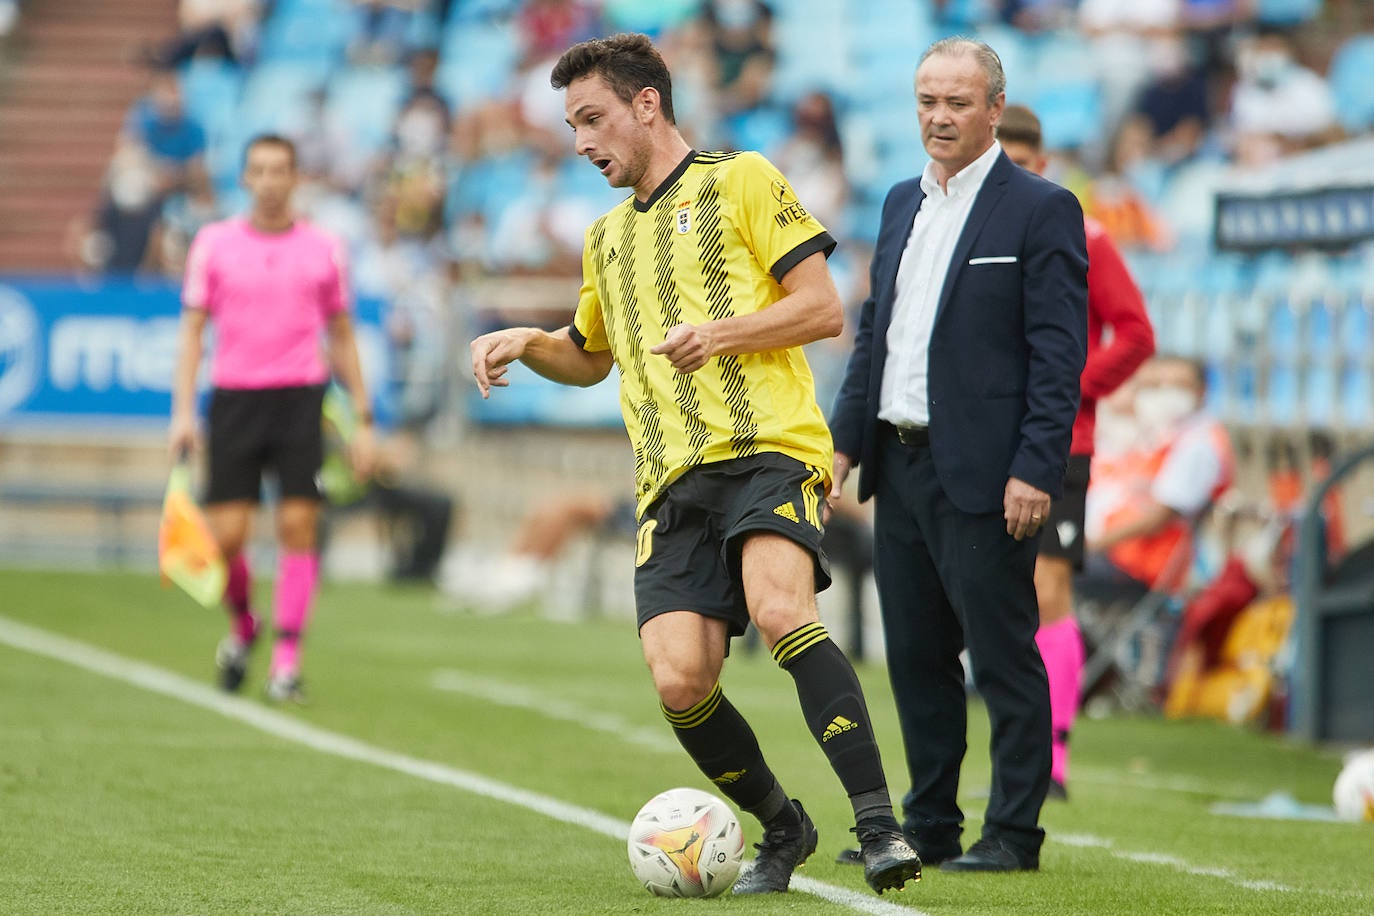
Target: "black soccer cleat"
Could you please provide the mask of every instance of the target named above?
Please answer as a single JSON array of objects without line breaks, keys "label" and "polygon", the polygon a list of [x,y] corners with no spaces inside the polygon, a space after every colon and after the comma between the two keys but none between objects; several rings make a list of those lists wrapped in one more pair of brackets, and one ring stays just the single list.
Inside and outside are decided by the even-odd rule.
[{"label": "black soccer cleat", "polygon": [[864,866],[864,877],[869,886],[880,895],[887,889],[901,890],[908,881],[919,881],[921,877],[921,858],[899,830],[872,826],[861,826],[852,829],[857,834],[860,844],[859,853]]},{"label": "black soccer cleat", "polygon": [[248,659],[252,646],[252,642],[245,642],[234,633],[230,633],[223,638],[217,646],[215,660],[218,673],[218,681],[220,688],[229,693],[237,692],[245,679]]},{"label": "black soccer cleat", "polygon": [[803,864],[816,849],[818,844],[818,831],[798,800],[790,801],[801,818],[800,828],[766,830],[762,843],[755,845],[758,853],[751,869],[739,878],[733,889],[734,894],[758,894],[787,892],[794,869]]}]

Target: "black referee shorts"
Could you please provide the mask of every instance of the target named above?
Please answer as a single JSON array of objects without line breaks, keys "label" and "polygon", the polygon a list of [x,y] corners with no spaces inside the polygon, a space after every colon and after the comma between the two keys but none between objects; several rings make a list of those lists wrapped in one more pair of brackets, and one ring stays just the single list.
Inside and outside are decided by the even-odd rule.
[{"label": "black referee shorts", "polygon": [[205,503],[260,500],[264,470],[276,474],[281,497],[321,499],[317,478],[323,459],[321,416],[325,385],[262,389],[216,389],[212,392],[208,414],[208,447],[209,469]]},{"label": "black referee shorts", "polygon": [[1086,516],[1086,497],[1090,476],[1091,455],[1070,455],[1064,482],[1064,494],[1062,498],[1052,503],[1050,514],[1041,536],[1039,550],[1041,555],[1067,559],[1075,571],[1082,571],[1084,563],[1084,528]]},{"label": "black referee shorts", "polygon": [[820,545],[824,531],[821,515],[825,496],[823,471],[776,452],[764,454],[712,463],[694,468],[675,481],[644,514],[637,534],[635,589],[638,626],[663,613],[686,610],[728,621],[730,636],[742,635],[749,621],[740,572],[743,541],[751,533],[774,532],[792,539],[813,555],[816,592],[830,586],[829,563]]}]

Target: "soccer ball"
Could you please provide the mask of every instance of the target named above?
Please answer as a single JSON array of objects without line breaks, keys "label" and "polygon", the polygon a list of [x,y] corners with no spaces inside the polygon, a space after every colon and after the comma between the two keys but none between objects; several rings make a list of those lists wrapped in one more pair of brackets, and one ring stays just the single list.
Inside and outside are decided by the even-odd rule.
[{"label": "soccer ball", "polygon": [[656,795],[641,808],[631,824],[628,839],[628,856],[632,872],[650,893],[663,897],[712,897],[720,895],[733,885],[741,867],[744,844],[742,829],[731,809],[720,799],[706,792],[690,788],[675,788]]},{"label": "soccer ball", "polygon": [[1341,820],[1374,822],[1374,750],[1365,750],[1349,756],[1334,785],[1333,798],[1336,814]]}]

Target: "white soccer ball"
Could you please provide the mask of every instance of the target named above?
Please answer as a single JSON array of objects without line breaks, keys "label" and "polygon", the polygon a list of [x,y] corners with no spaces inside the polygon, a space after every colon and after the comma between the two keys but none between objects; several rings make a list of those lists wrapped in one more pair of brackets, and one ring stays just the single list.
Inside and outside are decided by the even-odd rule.
[{"label": "white soccer ball", "polygon": [[1350,755],[1335,782],[1333,790],[1333,798],[1336,814],[1341,820],[1374,822],[1374,750],[1366,750]]},{"label": "white soccer ball", "polygon": [[628,839],[628,856],[632,872],[648,891],[660,897],[715,897],[727,891],[736,880],[742,863],[744,840],[739,821],[725,802],[709,793],[691,788],[675,788],[656,795],[641,808],[631,824]]}]

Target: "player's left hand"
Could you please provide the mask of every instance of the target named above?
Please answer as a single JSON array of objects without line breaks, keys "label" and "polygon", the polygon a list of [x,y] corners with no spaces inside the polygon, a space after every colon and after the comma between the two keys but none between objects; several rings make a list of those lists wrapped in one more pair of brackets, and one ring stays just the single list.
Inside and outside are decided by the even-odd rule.
[{"label": "player's left hand", "polygon": [[681,322],[670,330],[662,343],[652,348],[649,353],[665,356],[679,372],[687,374],[702,368],[713,355],[714,342],[706,325],[696,326]]},{"label": "player's left hand", "polygon": [[1051,503],[1050,495],[1019,479],[1013,477],[1008,480],[1004,495],[1004,514],[1007,524],[1007,533],[1019,541],[1038,532],[1048,519]]}]

